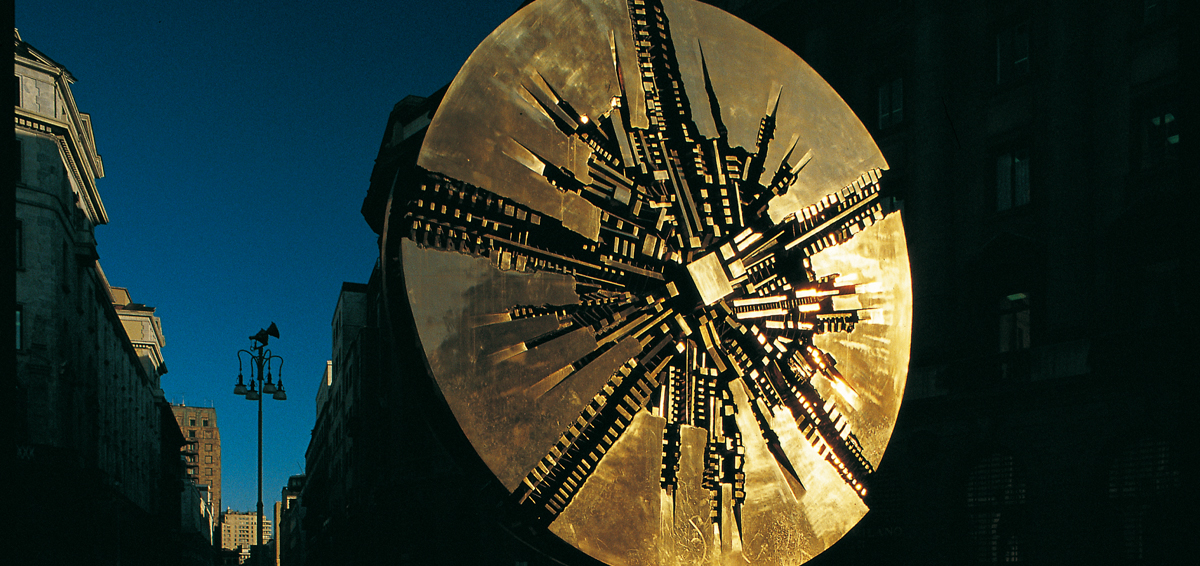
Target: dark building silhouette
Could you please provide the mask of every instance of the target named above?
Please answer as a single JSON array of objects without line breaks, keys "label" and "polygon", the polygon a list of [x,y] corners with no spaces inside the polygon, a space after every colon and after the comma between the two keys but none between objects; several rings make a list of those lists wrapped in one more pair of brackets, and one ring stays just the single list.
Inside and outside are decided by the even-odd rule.
[{"label": "dark building silhouette", "polygon": [[96,182],[105,174],[94,140],[91,116],[78,110],[69,87],[76,80],[66,68],[24,41],[14,29],[15,186],[15,380],[3,394],[12,408],[5,431],[14,441],[12,466],[4,466],[11,495],[4,501],[16,523],[5,533],[13,545],[7,561],[24,564],[138,564],[193,563],[194,542],[182,532],[181,499],[184,477],[179,451],[185,441],[162,391],[160,377],[167,372],[158,348],[164,344],[154,308],[132,302],[126,289],[110,286],[97,258],[95,227],[109,222]]},{"label": "dark building silhouette", "polygon": [[[306,470],[300,496],[304,562],[284,553],[282,565],[364,564],[376,561],[398,564],[556,564],[553,560],[513,538],[495,518],[496,489],[469,460],[453,455],[465,447],[453,445],[454,437],[436,429],[447,418],[433,402],[432,382],[423,374],[423,357],[408,329],[393,337],[382,293],[382,275],[376,265],[367,283],[344,283],[332,320],[332,357],[317,395],[317,420],[306,456]],[[411,175],[422,136],[442,92],[428,98],[409,96],[393,108],[372,177],[372,190],[363,206],[363,214],[377,232],[382,232],[382,216],[388,191],[398,176]]]},{"label": "dark building silhouette", "polygon": [[1187,84],[1179,3],[1170,1],[942,2],[902,1],[849,3],[727,2],[736,12],[796,51],[838,91],[868,127],[892,167],[882,180],[903,200],[915,298],[913,350],[905,403],[887,453],[871,483],[869,515],[815,564],[896,563],[947,564],[1034,563],[1153,564],[1184,555],[1194,497],[1189,485],[1191,449],[1183,414],[1195,372],[1184,366],[1185,277],[1185,212],[1194,200],[1195,180],[1185,173],[1188,113],[1183,106]]},{"label": "dark building silhouette", "polygon": [[276,546],[280,565],[303,565],[306,561],[306,539],[303,529],[303,520],[305,513],[305,509],[302,504],[301,496],[306,478],[303,474],[290,476],[287,484],[281,491],[281,500],[277,505],[278,512],[276,519]]},{"label": "dark building silhouette", "polygon": [[[795,51],[837,90],[866,125],[891,164],[882,184],[903,203],[915,295],[912,361],[904,406],[886,456],[869,481],[869,515],[813,564],[1168,563],[1192,548],[1192,444],[1184,418],[1185,405],[1195,398],[1183,321],[1191,320],[1184,272],[1192,262],[1185,225],[1195,197],[1188,109],[1182,103],[1192,95],[1184,2],[1150,0],[949,2],[902,0],[829,3],[744,0],[713,3],[756,25]],[[435,397],[419,368],[421,353],[406,328],[387,329],[377,268],[365,290],[375,344],[397,345],[380,351],[369,379],[371,411],[352,411],[355,449],[379,441],[387,478],[354,475],[354,490],[395,508],[383,519],[345,505],[324,511],[316,495],[352,491],[333,484],[342,470],[323,471],[310,460],[306,528],[379,519],[374,531],[394,534],[373,556],[393,556],[399,563],[444,562],[508,563],[549,559],[513,540],[478,504],[489,491],[469,455],[462,459]],[[445,89],[426,98],[409,96],[390,115],[362,210],[366,222],[381,235],[390,190],[409,181],[424,132]],[[329,534],[326,548],[370,552],[372,541]],[[320,420],[309,458],[319,450]]]}]

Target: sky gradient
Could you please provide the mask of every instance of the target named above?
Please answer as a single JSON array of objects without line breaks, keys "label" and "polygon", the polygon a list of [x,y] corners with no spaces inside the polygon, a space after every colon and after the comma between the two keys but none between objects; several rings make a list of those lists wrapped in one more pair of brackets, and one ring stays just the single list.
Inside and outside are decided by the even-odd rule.
[{"label": "sky gradient", "polygon": [[133,301],[156,307],[165,335],[163,388],[170,402],[216,407],[223,448],[223,506],[244,512],[256,509],[256,407],[232,392],[238,369],[236,351],[251,345],[248,337],[275,321],[282,335],[269,346],[285,359],[283,374],[289,400],[264,402],[264,511],[269,514],[289,476],[304,472],[304,456],[315,420],[315,395],[331,346],[330,323],[342,281],[366,282],[378,255],[376,239],[359,212],[390,109],[407,94],[427,95],[449,82],[476,45],[520,5],[518,0],[359,3],[301,2],[19,2],[14,20],[23,40],[67,68],[77,81],[71,88],[79,111],[90,114],[106,177],[96,182],[111,223],[95,229],[101,265],[111,285],[128,288]]}]

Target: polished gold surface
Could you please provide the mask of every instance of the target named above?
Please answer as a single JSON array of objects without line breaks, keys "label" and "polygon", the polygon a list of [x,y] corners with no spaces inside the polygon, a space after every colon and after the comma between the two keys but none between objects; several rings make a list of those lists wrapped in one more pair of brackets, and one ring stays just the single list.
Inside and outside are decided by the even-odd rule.
[{"label": "polished gold surface", "polygon": [[518,12],[482,42],[453,81],[431,124],[420,153],[421,182],[394,188],[383,244],[388,302],[404,302],[430,374],[467,440],[527,520],[596,559],[612,564],[801,564],[836,543],[868,510],[863,501],[894,426],[907,376],[912,304],[907,251],[900,213],[880,192],[879,177],[887,165],[861,123],[835,92],[800,59],[765,34],[715,8],[687,0],[539,0]]}]

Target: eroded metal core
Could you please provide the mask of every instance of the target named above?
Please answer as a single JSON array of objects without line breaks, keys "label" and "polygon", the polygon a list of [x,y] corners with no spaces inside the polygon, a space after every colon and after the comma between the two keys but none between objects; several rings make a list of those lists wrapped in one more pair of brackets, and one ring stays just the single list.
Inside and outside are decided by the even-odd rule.
[{"label": "eroded metal core", "polygon": [[395,188],[385,239],[385,269],[398,274],[388,300],[406,300],[432,377],[472,446],[518,504],[561,539],[609,564],[800,564],[831,546],[867,512],[864,499],[895,422],[907,374],[912,304],[907,251],[900,215],[880,193],[879,177],[886,164],[866,130],[835,92],[795,55],[756,29],[714,8],[687,0],[541,0],[519,11],[480,45],[451,85],[428,131],[418,162],[425,174],[418,186]]}]

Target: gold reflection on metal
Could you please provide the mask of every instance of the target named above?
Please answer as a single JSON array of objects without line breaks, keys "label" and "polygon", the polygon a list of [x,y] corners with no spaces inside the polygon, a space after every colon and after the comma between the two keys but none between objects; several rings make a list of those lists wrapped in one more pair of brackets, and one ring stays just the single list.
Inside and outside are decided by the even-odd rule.
[{"label": "gold reflection on metal", "polygon": [[868,510],[863,501],[895,423],[907,374],[912,302],[907,251],[900,214],[879,191],[885,161],[863,126],[835,92],[798,57],[758,30],[712,7],[689,0],[540,0],[519,11],[480,44],[450,86],[427,132],[418,161],[424,177],[413,187],[396,187],[385,236],[384,264],[389,302],[405,301],[432,377],[470,444],[527,517],[579,550],[610,564],[801,564],[839,540]]}]

